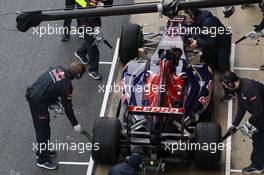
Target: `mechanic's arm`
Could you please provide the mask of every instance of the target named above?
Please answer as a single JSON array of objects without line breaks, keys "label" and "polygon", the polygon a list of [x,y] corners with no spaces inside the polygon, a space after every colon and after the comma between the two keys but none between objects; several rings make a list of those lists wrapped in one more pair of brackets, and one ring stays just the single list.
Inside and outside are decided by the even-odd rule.
[{"label": "mechanic's arm", "polygon": [[217,27],[213,22],[208,19],[206,20],[205,20],[203,24],[204,24],[203,28],[207,28],[209,31],[214,28],[215,28],[215,34],[213,35],[209,32],[208,34],[204,35],[206,37],[202,39],[200,38],[198,38],[197,42],[197,46],[200,48],[206,48],[215,46],[217,42]]},{"label": "mechanic's arm", "polygon": [[262,19],[262,20],[259,25],[255,26],[255,30],[258,31],[260,31],[264,29],[264,15]]},{"label": "mechanic's arm", "polygon": [[250,101],[251,102],[253,107],[253,111],[252,115],[249,119],[249,123],[255,126],[257,126],[260,118],[263,117],[264,113],[264,108],[263,110],[264,103],[262,98],[261,97],[262,92],[261,91],[261,87],[259,86],[255,87],[254,86],[254,90],[248,90],[247,97]]},{"label": "mechanic's arm", "polygon": [[261,5],[261,9],[263,17],[262,20],[259,25],[253,26],[255,27],[255,31],[260,31],[264,29],[264,0]]},{"label": "mechanic's arm", "polygon": [[71,87],[67,87],[66,93],[65,95],[61,97],[62,103],[65,110],[65,112],[68,118],[72,125],[73,126],[74,126],[78,125],[78,121],[76,119],[72,106],[72,87],[70,86]]},{"label": "mechanic's arm", "polygon": [[232,124],[233,126],[237,127],[241,122],[246,112],[246,110],[243,105],[241,101],[242,100],[241,97],[238,96],[237,101],[237,109],[236,116]]}]

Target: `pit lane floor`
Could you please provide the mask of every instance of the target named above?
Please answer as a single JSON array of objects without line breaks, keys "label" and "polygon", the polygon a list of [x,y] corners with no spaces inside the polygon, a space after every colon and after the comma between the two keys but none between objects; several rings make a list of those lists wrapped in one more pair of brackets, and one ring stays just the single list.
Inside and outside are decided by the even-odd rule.
[{"label": "pit lane floor", "polygon": [[[34,35],[32,29],[25,33],[17,32],[15,26],[15,15],[0,16],[0,84],[0,175],[45,175],[86,175],[88,167],[90,152],[88,151],[83,152],[82,144],[89,142],[85,137],[74,132],[66,116],[55,118],[51,117],[51,141],[54,143],[70,143],[79,144],[79,150],[68,151],[64,150],[58,151],[58,157],[53,160],[60,162],[59,170],[49,171],[36,167],[36,162],[32,143],[35,142],[35,135],[28,105],[24,97],[26,86],[36,80],[37,77],[51,66],[60,65],[67,67],[70,62],[76,60],[74,53],[80,46],[83,42],[83,39],[72,35],[70,41],[66,42],[60,42],[60,35],[46,35],[41,37]],[[73,105],[77,118],[80,122],[85,130],[91,131],[94,119],[100,115],[102,102],[104,97],[104,93],[99,91],[99,85],[105,85],[108,79],[114,53],[114,49],[110,50],[106,45],[102,44],[100,48],[101,57],[100,72],[104,77],[102,81],[94,81],[86,73],[80,81],[73,81]],[[57,8],[64,8],[64,0],[55,1],[49,0],[45,1],[35,0],[24,0],[11,2],[0,0],[0,13],[15,12],[19,10],[24,11]],[[105,38],[115,47],[121,26],[129,20],[128,16],[123,16],[119,17],[103,17],[102,30]],[[44,22],[40,26],[61,26],[64,21],[56,21],[54,22]],[[131,2],[130,0],[115,0],[116,4]],[[76,20],[73,20],[72,26],[76,26]]]},{"label": "pit lane floor", "polygon": [[[178,167],[174,165],[169,165],[166,169],[166,174],[169,175],[179,174],[190,175],[220,175],[241,174],[241,169],[250,164],[251,142],[248,138],[242,138],[241,134],[237,134],[224,143],[231,143],[232,149],[230,152],[223,150],[221,165],[220,169],[215,171],[205,171],[196,169],[193,165],[182,167]],[[233,45],[232,68],[234,68],[236,73],[242,77],[253,78],[263,83],[264,83],[264,72],[253,70],[256,68],[258,69],[261,64],[264,64],[263,41],[257,46],[254,41],[248,39],[237,45]],[[224,19],[220,8],[210,10],[219,17],[226,26],[231,26],[233,35],[233,43],[242,36],[252,30],[252,26],[259,23],[261,17],[257,5],[245,10],[241,10],[240,6],[236,6],[236,11],[232,17],[228,19]],[[221,123],[222,129],[222,134],[225,134],[228,125],[234,116],[236,109],[236,102],[224,103],[220,103],[220,99],[223,94],[221,86],[219,82],[219,76],[218,72],[215,76],[214,103],[213,121]],[[130,22],[145,25],[144,30],[146,32],[158,32],[160,25],[166,25],[166,17],[159,19],[159,14],[151,14],[131,15]],[[98,165],[97,168],[96,175],[105,175],[111,167],[103,165]],[[115,116],[116,105],[111,105],[108,110],[109,112],[109,116]],[[112,94],[111,104],[117,104],[118,100],[118,94]],[[134,2],[148,2],[145,0],[137,0]],[[247,114],[245,118],[246,118],[250,115]],[[247,71],[243,68],[249,69]],[[117,80],[121,78],[118,76]]]}]

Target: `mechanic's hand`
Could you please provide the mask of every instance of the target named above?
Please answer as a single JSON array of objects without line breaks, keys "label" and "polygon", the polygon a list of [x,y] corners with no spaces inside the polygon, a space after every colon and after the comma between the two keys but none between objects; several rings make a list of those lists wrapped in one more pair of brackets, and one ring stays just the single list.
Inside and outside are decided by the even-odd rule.
[{"label": "mechanic's hand", "polygon": [[192,39],[190,47],[194,49],[198,47],[198,43],[197,40]]},{"label": "mechanic's hand", "polygon": [[240,126],[240,130],[244,136],[249,136],[247,137],[252,138],[253,135],[258,132],[258,129],[248,121],[247,121],[242,125]]},{"label": "mechanic's hand", "polygon": [[248,129],[251,129],[253,125],[247,120],[244,124]]},{"label": "mechanic's hand", "polygon": [[237,129],[236,127],[232,125],[232,127],[231,125],[228,129],[228,132],[231,134],[235,133]]},{"label": "mechanic's hand", "polygon": [[79,133],[83,132],[82,131],[81,125],[79,124],[78,124],[74,126],[74,130]]}]

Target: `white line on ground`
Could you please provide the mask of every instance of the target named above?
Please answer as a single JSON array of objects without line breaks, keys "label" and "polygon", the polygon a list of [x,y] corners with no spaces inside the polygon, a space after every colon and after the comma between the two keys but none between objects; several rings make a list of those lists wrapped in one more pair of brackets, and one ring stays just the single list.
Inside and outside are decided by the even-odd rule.
[{"label": "white line on ground", "polygon": [[89,165],[89,162],[67,162],[59,161],[58,163],[62,165],[87,165],[85,166]]},{"label": "white line on ground", "polygon": [[113,62],[106,62],[100,61],[99,64],[106,65],[112,65]]},{"label": "white line on ground", "polygon": [[94,162],[90,154],[89,164],[87,170],[86,175],[92,175],[93,168],[94,164]]},{"label": "white line on ground", "polygon": [[[225,175],[230,175],[231,173],[231,159],[232,141],[231,137],[230,136],[227,140],[227,144],[230,145],[230,149],[226,150],[226,160]],[[229,128],[232,124],[233,105],[233,100],[228,102],[228,113],[227,128]],[[231,71],[234,71],[234,67],[235,51],[235,45],[233,42],[232,46],[230,63],[230,67]]]},{"label": "white line on ground", "polygon": [[108,100],[110,93],[111,86],[113,79],[115,68],[117,63],[119,48],[120,39],[118,37],[115,50],[113,58],[113,63],[111,67],[107,83],[105,92],[107,92],[104,95],[103,101],[100,114],[100,117],[104,117],[106,110]]},{"label": "white line on ground", "polygon": [[257,68],[253,68],[243,67],[234,67],[235,70],[240,70],[253,71],[258,71],[261,69]]},{"label": "white line on ground", "polygon": [[235,173],[242,173],[242,170],[239,170],[231,169],[230,172]]},{"label": "white line on ground", "polygon": [[[100,113],[100,117],[104,117],[106,110],[108,100],[110,93],[111,84],[113,80],[114,73],[117,62],[119,49],[120,42],[120,38],[118,38],[116,44],[116,46],[113,58],[113,62],[111,63],[111,67],[109,75],[105,92],[101,109]],[[88,168],[86,174],[87,175],[92,175],[93,168],[94,164],[94,162],[91,156],[90,157]]]}]

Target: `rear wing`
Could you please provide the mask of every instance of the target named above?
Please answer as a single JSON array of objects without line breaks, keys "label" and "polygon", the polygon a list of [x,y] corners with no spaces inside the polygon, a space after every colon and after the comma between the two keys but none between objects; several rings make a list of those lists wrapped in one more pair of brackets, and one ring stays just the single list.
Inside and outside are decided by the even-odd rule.
[{"label": "rear wing", "polygon": [[177,108],[163,107],[159,107],[141,106],[128,106],[128,114],[143,115],[151,115],[155,116],[159,115],[168,116],[177,116],[185,114],[183,108]]}]

